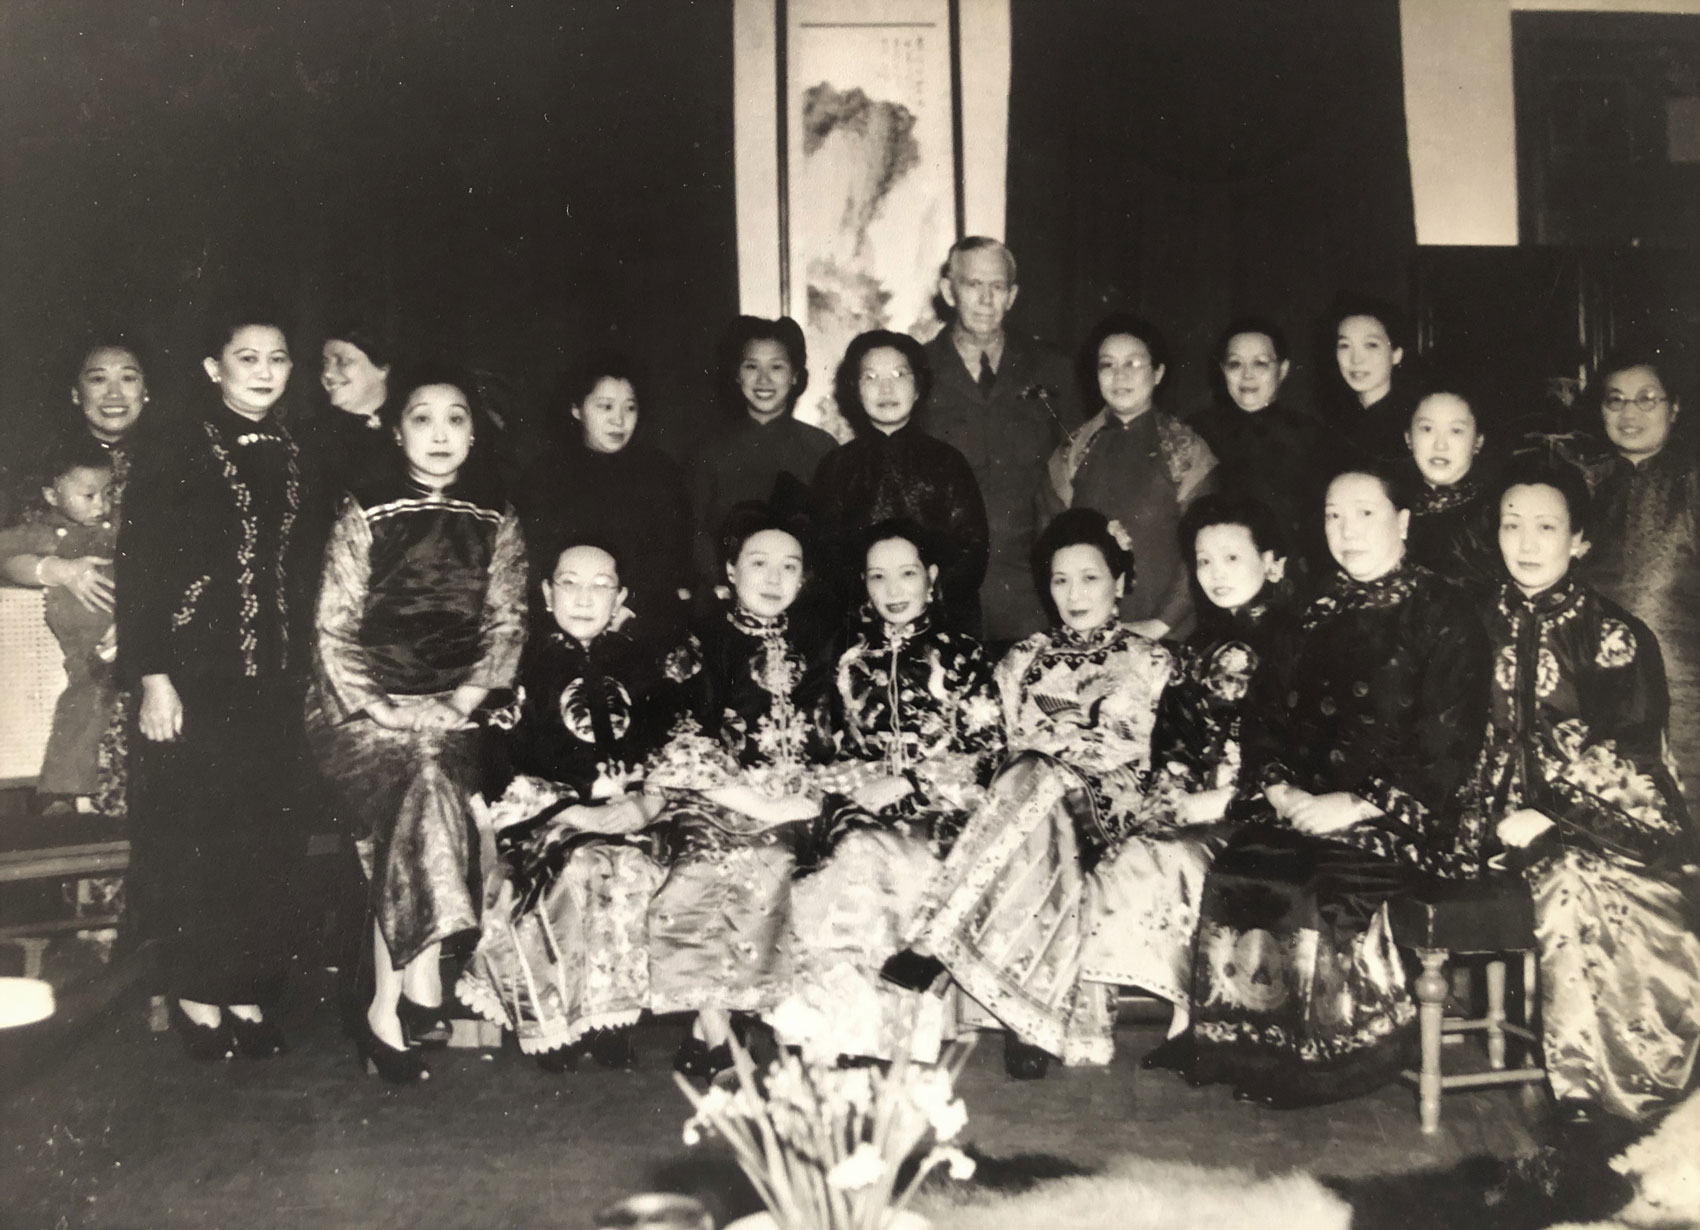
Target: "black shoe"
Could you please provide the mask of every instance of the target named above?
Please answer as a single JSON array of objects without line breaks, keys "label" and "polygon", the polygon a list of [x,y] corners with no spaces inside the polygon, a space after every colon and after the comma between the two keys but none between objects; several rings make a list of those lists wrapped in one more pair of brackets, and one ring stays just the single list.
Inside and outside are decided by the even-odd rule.
[{"label": "black shoe", "polygon": [[554,1075],[559,1075],[576,1069],[580,1050],[575,1046],[563,1046],[535,1055],[535,1062],[542,1071]]},{"label": "black shoe", "polygon": [[290,1049],[282,1030],[271,1020],[251,1021],[227,1012],[225,1017],[232,1029],[237,1052],[244,1058],[259,1060],[272,1058],[284,1054]]},{"label": "black shoe", "polygon": [[1139,1067],[1145,1070],[1166,1070],[1184,1074],[1191,1070],[1193,1057],[1190,1037],[1185,1033],[1166,1039],[1140,1058]]},{"label": "black shoe", "polygon": [[1558,1101],[1553,1111],[1553,1124],[1562,1129],[1591,1129],[1602,1123],[1607,1116],[1597,1102],[1581,1097],[1566,1097]]},{"label": "black shoe", "polygon": [[913,991],[927,991],[945,971],[944,965],[934,957],[920,954],[911,949],[903,949],[887,959],[881,967],[880,976],[883,980],[905,989]]},{"label": "black shoe", "polygon": [[452,1028],[445,1005],[427,1006],[419,1004],[402,995],[397,1005],[397,1014],[408,1046],[426,1049],[440,1049],[448,1046],[452,1033]]},{"label": "black shoe", "polygon": [[729,1043],[710,1048],[704,1040],[688,1034],[676,1054],[673,1063],[674,1070],[683,1075],[697,1079],[712,1080],[716,1074],[734,1067]]},{"label": "black shoe", "polygon": [[[637,1055],[630,1026],[610,1029],[599,1029],[592,1032],[586,1042],[586,1048],[594,1061],[604,1067],[616,1070],[627,1071],[637,1068]],[[728,1067],[730,1063],[730,1051],[727,1047]]]},{"label": "black shoe", "polygon": [[1012,1034],[1006,1034],[1004,1049],[1004,1065],[1006,1073],[1011,1079],[1025,1081],[1042,1079],[1048,1070],[1051,1055],[1041,1048],[1021,1041]]},{"label": "black shoe", "polygon": [[430,1071],[421,1055],[417,1051],[404,1048],[395,1048],[376,1036],[368,1021],[357,1039],[357,1050],[367,1075],[376,1075],[391,1084],[411,1084],[430,1079]]},{"label": "black shoe", "polygon": [[183,1011],[180,1001],[172,999],[170,1010],[171,1027],[182,1039],[187,1055],[197,1062],[221,1062],[233,1059],[236,1048],[236,1040],[233,1035],[228,1014],[222,1015],[218,1024],[209,1026],[196,1023]]}]

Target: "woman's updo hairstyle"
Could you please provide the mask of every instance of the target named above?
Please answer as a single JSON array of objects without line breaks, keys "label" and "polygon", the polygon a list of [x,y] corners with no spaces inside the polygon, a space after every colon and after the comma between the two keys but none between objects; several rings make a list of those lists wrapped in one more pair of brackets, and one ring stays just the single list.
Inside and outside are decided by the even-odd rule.
[{"label": "woman's updo hairstyle", "polygon": [[618,349],[603,347],[584,352],[567,370],[557,385],[554,403],[560,420],[569,420],[573,407],[580,407],[603,379],[621,380],[630,384],[641,410],[644,404],[648,381],[648,370],[641,361]]},{"label": "woman's updo hairstyle", "polygon": [[253,326],[275,328],[288,340],[292,334],[285,314],[272,304],[239,301],[216,308],[209,316],[207,328],[203,336],[204,357],[218,359],[240,329]]},{"label": "woman's updo hairstyle", "polygon": [[733,323],[722,343],[721,354],[722,388],[725,392],[729,410],[734,417],[741,417],[747,410],[740,391],[738,375],[747,347],[754,341],[774,341],[783,347],[792,366],[795,382],[787,399],[786,414],[790,414],[808,385],[809,377],[805,336],[797,322],[788,316],[771,319],[741,314]]},{"label": "woman's updo hairstyle", "polygon": [[1285,333],[1279,325],[1269,318],[1249,315],[1234,318],[1218,337],[1211,353],[1212,364],[1218,368],[1226,361],[1229,344],[1236,337],[1244,335],[1262,335],[1270,340],[1278,362],[1288,361],[1290,357],[1288,341]]},{"label": "woman's updo hairstyle", "polygon": [[1412,357],[1410,329],[1405,313],[1391,302],[1374,296],[1353,292],[1345,292],[1336,296],[1327,319],[1327,347],[1332,354],[1339,329],[1345,320],[1352,317],[1365,317],[1375,319],[1387,335],[1392,347],[1403,350],[1407,359]]},{"label": "woman's updo hairstyle", "polygon": [[1102,405],[1103,400],[1098,381],[1098,360],[1100,348],[1107,339],[1113,336],[1130,336],[1141,342],[1148,351],[1153,369],[1164,367],[1164,377],[1156,386],[1160,390],[1172,373],[1168,344],[1160,329],[1153,323],[1130,313],[1114,313],[1100,320],[1088,334],[1077,356],[1077,379],[1087,405]]},{"label": "woman's updo hairstyle", "polygon": [[1089,545],[1099,550],[1113,576],[1131,585],[1136,577],[1134,556],[1112,531],[1109,520],[1098,509],[1074,508],[1063,511],[1054,518],[1039,536],[1032,551],[1031,565],[1036,586],[1041,596],[1048,600],[1052,564],[1057,553],[1070,546]]},{"label": "woman's updo hairstyle", "polygon": [[907,542],[914,547],[923,566],[932,567],[939,565],[939,544],[935,536],[910,517],[887,518],[874,524],[861,536],[858,563],[858,570],[865,569],[867,558],[874,546],[886,541],[899,540]]},{"label": "woman's updo hairstyle", "polygon": [[1324,500],[1327,492],[1339,478],[1353,475],[1367,477],[1378,483],[1396,510],[1407,511],[1413,508],[1415,501],[1414,485],[1406,476],[1402,468],[1395,465],[1376,463],[1349,463],[1339,467],[1330,474],[1324,488]]},{"label": "woman's updo hairstyle", "polygon": [[723,568],[735,564],[748,540],[761,532],[775,530],[788,534],[800,544],[803,553],[806,582],[814,554],[811,545],[811,526],[805,514],[776,508],[764,501],[746,501],[735,505],[730,509],[722,523],[718,539],[719,561]]},{"label": "woman's updo hairstyle", "polygon": [[861,438],[874,429],[861,402],[860,382],[862,361],[875,349],[892,348],[903,354],[913,373],[916,391],[915,413],[919,412],[926,403],[932,389],[933,375],[926,353],[921,344],[907,334],[881,329],[864,332],[852,340],[835,374],[834,389],[839,412]]},{"label": "woman's updo hairstyle", "polygon": [[339,327],[326,331],[325,340],[343,342],[360,350],[375,367],[393,369],[398,361],[396,349],[389,336],[365,319],[350,318],[339,322]]},{"label": "woman's updo hairstyle", "polygon": [[1591,529],[1592,499],[1586,478],[1578,467],[1558,457],[1525,454],[1516,457],[1509,463],[1496,484],[1494,506],[1496,513],[1507,492],[1518,486],[1547,486],[1557,491],[1565,501],[1572,531],[1588,535]]},{"label": "woman's updo hairstyle", "polygon": [[1258,552],[1271,551],[1278,558],[1286,557],[1289,551],[1286,536],[1275,513],[1262,501],[1248,497],[1237,497],[1218,492],[1208,494],[1195,501],[1182,520],[1178,531],[1184,558],[1190,559],[1194,553],[1198,534],[1205,529],[1221,525],[1242,526],[1247,529]]}]

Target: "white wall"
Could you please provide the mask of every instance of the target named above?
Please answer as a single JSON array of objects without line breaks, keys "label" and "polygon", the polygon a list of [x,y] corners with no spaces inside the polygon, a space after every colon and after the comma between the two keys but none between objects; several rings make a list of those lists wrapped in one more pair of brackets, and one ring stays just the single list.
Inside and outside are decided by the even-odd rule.
[{"label": "white wall", "polygon": [[1406,110],[1417,236],[1419,244],[1512,245],[1517,242],[1516,158],[1510,14],[1515,10],[1547,10],[1700,14],[1700,0],[1401,0],[1401,12]]}]

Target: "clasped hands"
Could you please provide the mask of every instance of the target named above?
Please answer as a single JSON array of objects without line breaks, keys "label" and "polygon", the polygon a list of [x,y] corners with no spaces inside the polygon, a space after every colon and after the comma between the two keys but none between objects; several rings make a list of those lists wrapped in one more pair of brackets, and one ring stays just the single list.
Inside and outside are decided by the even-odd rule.
[{"label": "clasped hands", "polygon": [[378,725],[386,729],[401,731],[456,731],[470,729],[474,726],[468,716],[448,701],[438,698],[406,698],[372,703],[367,706],[366,713]]},{"label": "clasped hands", "polygon": [[1313,794],[1287,783],[1279,782],[1265,787],[1264,795],[1279,816],[1287,821],[1299,832],[1315,836],[1322,836],[1347,829],[1379,815],[1380,811],[1371,804],[1348,792],[1338,791],[1321,794]]}]

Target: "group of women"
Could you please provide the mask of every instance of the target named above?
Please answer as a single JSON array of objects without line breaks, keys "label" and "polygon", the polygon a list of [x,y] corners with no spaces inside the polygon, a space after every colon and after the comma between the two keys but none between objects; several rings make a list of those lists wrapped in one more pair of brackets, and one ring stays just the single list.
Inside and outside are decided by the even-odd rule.
[{"label": "group of women", "polygon": [[[1337,321],[1339,374],[1352,399],[1328,427],[1278,401],[1290,357],[1274,324],[1236,321],[1216,354],[1223,401],[1191,424],[1154,406],[1169,358],[1151,326],[1118,316],[1093,333],[1082,367],[1104,404],[1034,478],[1047,523],[1031,562],[1050,625],[1007,647],[975,640],[989,535],[973,469],[912,421],[929,393],[925,351],[904,334],[864,333],[841,364],[837,395],[858,436],[844,445],[791,417],[808,371],[793,322],[741,320],[727,362],[739,419],[685,470],[639,437],[642,372],[621,355],[592,355],[564,386],[565,439],[526,468],[503,456],[473,379],[446,367],[401,373],[374,334],[350,328],[325,344],[322,382],[338,415],[305,433],[274,413],[294,365],[285,332],[269,316],[231,316],[208,347],[204,404],[139,438],[104,431],[88,383],[119,346],[90,350],[77,389],[92,432],[126,457],[115,579],[119,665],[129,689],[130,812],[144,926],[160,941],[177,1029],[196,1058],[267,1057],[287,1047],[274,1018],[300,899],[304,767],[314,765],[355,837],[370,890],[370,998],[356,1033],[370,1069],[397,1083],[425,1079],[453,997],[510,1028],[544,1066],[633,1063],[630,1027],[644,1012],[692,1014],[676,1065],[703,1077],[729,1065],[729,1036],[759,1017],[785,1042],[855,1059],[928,1054],[957,1029],[1001,1027],[1012,1077],[1111,1058],[1116,987],[1135,986],[1174,1005],[1168,1039],[1144,1060],[1276,1107],[1358,1095],[1398,1068],[1415,1014],[1384,905],[1419,879],[1522,871],[1538,904],[1548,1078],[1569,1117],[1646,1117],[1687,1088],[1700,1038],[1700,944],[1693,927],[1693,840],[1675,768],[1695,773],[1698,468],[1671,435],[1679,407],[1656,355],[1612,362],[1597,381],[1607,456],[1584,470],[1547,441],[1484,451],[1485,419],[1464,389],[1405,389],[1396,323],[1366,305]],[[90,589],[98,560],[34,575]],[[442,945],[464,938],[471,950],[446,985]]]}]

